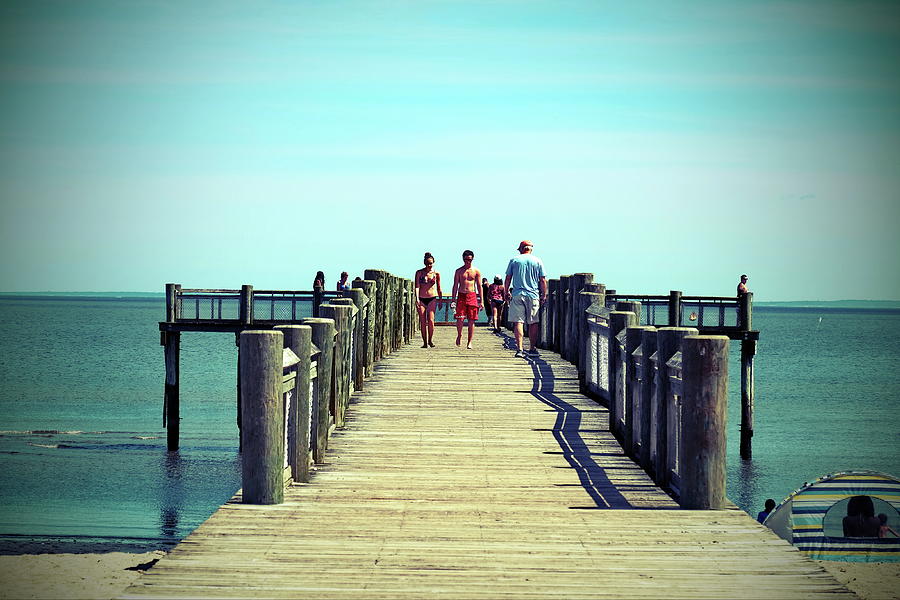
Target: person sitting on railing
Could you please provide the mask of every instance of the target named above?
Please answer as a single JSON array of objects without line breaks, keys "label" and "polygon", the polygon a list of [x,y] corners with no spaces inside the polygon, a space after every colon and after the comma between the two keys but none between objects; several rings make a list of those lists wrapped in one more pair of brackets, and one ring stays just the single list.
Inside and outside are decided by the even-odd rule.
[{"label": "person sitting on railing", "polygon": [[740,296],[749,293],[749,289],[747,285],[748,276],[745,274],[740,275],[740,281],[737,287],[737,295]]},{"label": "person sitting on railing", "polygon": [[314,279],[313,288],[319,287],[324,289],[325,285],[325,276],[322,270],[319,271],[318,270]]},{"label": "person sitting on railing", "polygon": [[337,283],[336,290],[341,291],[350,290],[350,284],[348,283],[348,279],[349,275],[346,271],[342,271],[340,279]]}]

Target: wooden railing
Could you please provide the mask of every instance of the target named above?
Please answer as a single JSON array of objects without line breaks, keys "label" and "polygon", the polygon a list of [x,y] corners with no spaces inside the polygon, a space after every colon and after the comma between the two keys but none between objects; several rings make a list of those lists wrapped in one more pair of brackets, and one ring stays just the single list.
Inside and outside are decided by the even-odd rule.
[{"label": "wooden railing", "polygon": [[[725,405],[727,394],[727,359],[729,338],[741,340],[742,346],[753,344],[753,353],[742,352],[743,361],[742,398],[749,401],[749,410],[743,410],[742,442],[752,434],[752,362],[758,332],[751,331],[752,294],[736,298],[685,296],[675,290],[666,296],[610,294],[603,284],[593,284],[593,274],[583,273],[548,280],[549,299],[541,308],[538,346],[556,351],[577,366],[581,390],[596,397],[609,408],[609,428],[629,454],[663,487],[669,490],[685,508],[715,508],[724,505]],[[700,312],[695,327],[681,327],[681,315]]]},{"label": "wooden railing", "polygon": [[186,331],[234,331],[238,347],[238,420],[243,470],[243,502],[268,504],[282,502],[284,484],[309,481],[310,465],[323,462],[332,430],[343,427],[352,392],[362,389],[376,362],[414,338],[418,326],[412,281],[378,270],[366,270],[364,280],[354,280],[352,289],[341,292],[258,290],[247,284],[239,290],[182,289],[178,284],[167,284],[167,321],[159,322],[166,361],[166,384],[164,398],[164,421],[170,450],[177,450],[180,418],[179,379],[180,334]]}]

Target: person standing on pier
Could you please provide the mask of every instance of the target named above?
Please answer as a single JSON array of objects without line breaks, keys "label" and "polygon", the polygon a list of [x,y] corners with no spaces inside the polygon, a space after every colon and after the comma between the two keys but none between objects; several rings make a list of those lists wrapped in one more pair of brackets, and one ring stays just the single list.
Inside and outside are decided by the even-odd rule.
[{"label": "person standing on pier", "polygon": [[527,353],[536,357],[538,352],[535,346],[538,332],[540,305],[545,302],[547,295],[547,283],[543,262],[532,254],[533,246],[532,241],[522,240],[518,248],[520,255],[510,260],[506,272],[505,286],[509,302],[508,311],[508,321],[513,323],[517,350],[514,356],[523,358],[526,354],[523,350],[524,323],[529,326],[530,347]]},{"label": "person standing on pier", "polygon": [[456,298],[455,313],[458,334],[456,341],[457,347],[461,344],[463,321],[468,319],[468,339],[467,348],[472,350],[472,342],[474,334],[474,328],[482,302],[481,293],[481,272],[473,266],[474,252],[470,250],[465,250],[462,255],[464,264],[455,271],[452,297]]},{"label": "person standing on pier", "polygon": [[440,280],[440,275],[437,271],[433,270],[434,258],[430,252],[425,252],[424,257],[424,268],[417,270],[413,279],[416,287],[417,301],[417,308],[419,316],[421,333],[423,341],[422,348],[434,347],[433,339],[435,324],[435,313],[437,305],[436,301],[442,294]]},{"label": "person standing on pier", "polygon": [[740,296],[749,293],[749,289],[747,285],[748,276],[745,274],[740,275],[740,281],[737,287],[737,295]]}]

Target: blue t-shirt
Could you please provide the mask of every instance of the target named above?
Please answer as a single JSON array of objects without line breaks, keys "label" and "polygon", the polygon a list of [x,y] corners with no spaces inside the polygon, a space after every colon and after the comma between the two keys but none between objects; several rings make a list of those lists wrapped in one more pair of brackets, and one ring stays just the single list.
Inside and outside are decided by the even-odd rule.
[{"label": "blue t-shirt", "polygon": [[537,299],[539,298],[539,279],[545,277],[544,265],[540,259],[530,254],[521,254],[510,260],[506,271],[506,275],[511,275],[510,293],[513,295],[522,295]]}]

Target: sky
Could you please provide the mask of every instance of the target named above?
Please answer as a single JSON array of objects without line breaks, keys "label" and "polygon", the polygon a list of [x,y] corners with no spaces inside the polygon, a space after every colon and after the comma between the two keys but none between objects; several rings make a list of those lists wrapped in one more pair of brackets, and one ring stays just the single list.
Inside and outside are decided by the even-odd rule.
[{"label": "sky", "polygon": [[0,5],[0,201],[2,205],[0,291],[162,291],[168,281],[190,288],[310,289],[315,271],[324,270],[331,286],[343,269],[355,276],[376,267],[410,278],[428,250],[448,282],[466,248],[487,277],[502,273],[521,239],[531,240],[550,277],[584,271],[621,293],[733,295],[740,273],[747,273],[757,301],[861,299],[900,300],[900,2],[828,1],[607,2],[600,0],[399,1],[313,0],[234,2],[4,0]]}]

